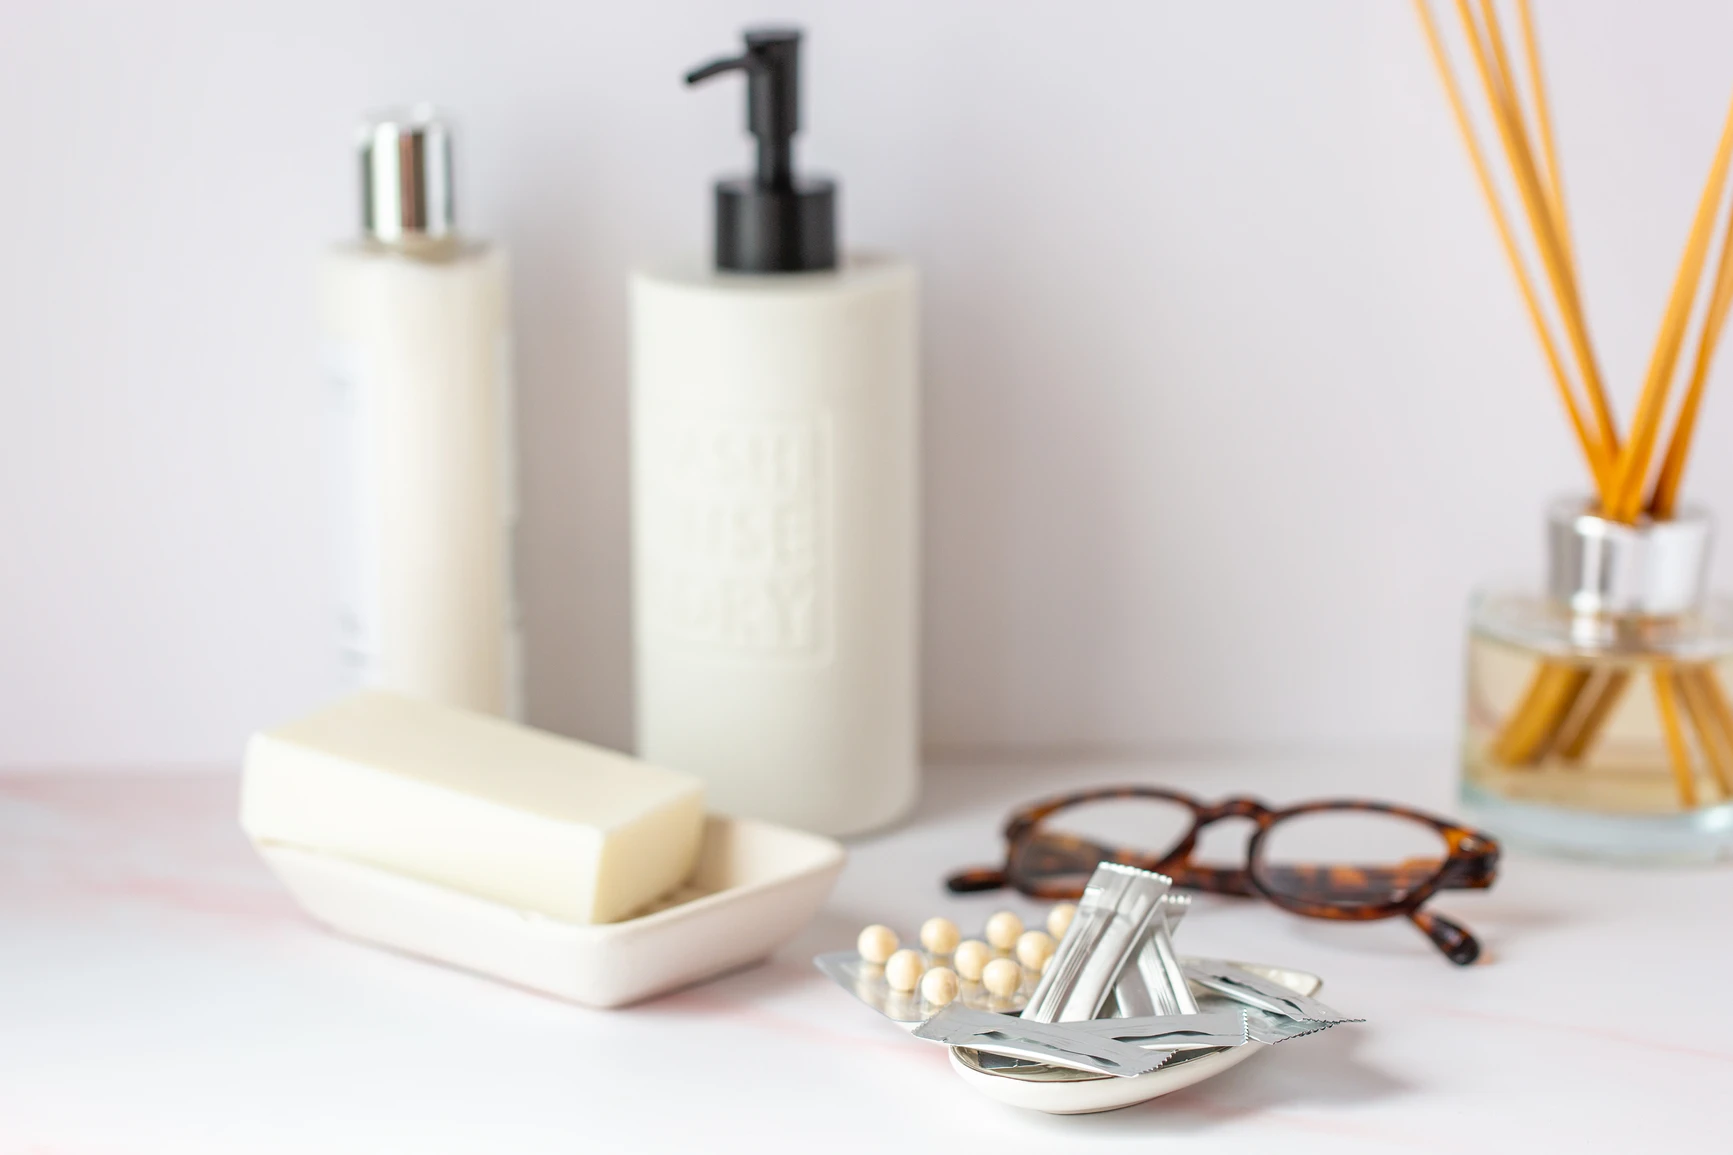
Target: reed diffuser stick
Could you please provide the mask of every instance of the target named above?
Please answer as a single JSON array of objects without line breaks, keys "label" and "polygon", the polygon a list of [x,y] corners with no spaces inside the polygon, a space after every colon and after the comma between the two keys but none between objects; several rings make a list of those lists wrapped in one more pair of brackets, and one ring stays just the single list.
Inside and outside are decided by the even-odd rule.
[{"label": "reed diffuser stick", "polygon": [[1670,517],[1675,509],[1678,491],[1695,429],[1695,424],[1712,360],[1733,299],[1733,210],[1729,210],[1727,225],[1723,226],[1721,246],[1710,304],[1700,336],[1685,396],[1675,423],[1674,431],[1648,506],[1649,516],[1659,519]]},{"label": "reed diffuser stick", "polygon": [[[1577,697],[1584,692],[1587,680],[1574,678],[1562,670],[1542,669],[1494,751],[1506,757],[1509,765],[1535,764],[1563,739],[1568,717],[1574,712],[1583,717],[1583,722],[1563,744],[1560,753],[1568,759],[1579,758],[1594,738],[1623,690],[1623,680],[1604,680],[1582,710],[1578,709]],[[1671,380],[1671,369],[1676,360],[1714,223],[1714,210],[1720,198],[1720,183],[1725,182],[1727,133],[1733,126],[1733,111],[1730,107],[1728,124],[1687,245],[1651,368],[1653,376],[1658,361],[1666,366],[1662,384]],[[1630,454],[1652,452],[1653,432],[1642,443],[1629,446],[1620,461],[1619,474],[1622,483],[1634,468],[1639,487],[1647,466],[1632,466]],[[1611,515],[1619,516],[1633,503],[1628,490],[1603,501]],[[1657,408],[1652,430],[1659,430],[1658,412],[1664,409],[1666,390],[1645,391],[1645,400]],[[1713,348],[1716,310],[1712,304],[1704,332]],[[1704,734],[1705,745],[1713,747],[1715,736]],[[1713,677],[1711,671],[1687,677]],[[1638,426],[1642,430],[1644,410],[1640,410]]]},{"label": "reed diffuser stick", "polygon": [[[1672,437],[1648,505],[1649,516],[1660,521],[1672,516],[1709,370],[1733,296],[1733,207],[1721,230],[1721,247],[1709,303],[1701,330],[1685,396],[1675,423]],[[1556,750],[1567,763],[1581,760],[1624,691],[1626,680],[1622,678],[1584,689],[1589,707],[1577,713],[1585,719],[1569,738],[1561,738]],[[1718,736],[1733,744],[1733,731],[1712,735],[1709,730],[1724,731],[1720,717],[1713,713],[1697,713],[1699,731],[1706,751],[1716,749]],[[1713,667],[1680,669],[1681,683],[1715,680]]]},{"label": "reed diffuser stick", "polygon": [[1622,669],[1608,672],[1592,686],[1585,687],[1583,703],[1572,713],[1570,721],[1560,729],[1554,751],[1567,762],[1577,762],[1584,756],[1620,699],[1630,680],[1630,674]]},{"label": "reed diffuser stick", "polygon": [[[1457,7],[1510,164],[1530,220],[1595,420],[1600,459],[1605,469],[1619,451],[1618,438],[1596,358],[1588,334],[1586,318],[1575,275],[1573,253],[1561,219],[1552,210],[1553,199],[1541,179],[1520,101],[1520,86],[1515,75],[1492,0],[1480,0],[1480,20],[1478,28],[1464,0],[1457,0]],[[1537,78],[1532,85],[1538,91],[1540,86]]]},{"label": "reed diffuser stick", "polygon": [[[1648,456],[1652,453],[1676,365],[1711,240],[1733,149],[1733,110],[1730,106],[1714,162],[1696,213],[1651,362],[1632,437],[1617,465],[1618,486],[1634,485],[1636,490],[1617,488],[1611,497],[1603,496],[1603,513],[1621,520],[1635,521],[1639,509]],[[1567,722],[1588,682],[1572,678],[1564,670],[1542,667],[1494,748],[1495,755],[1510,765],[1534,765],[1555,749],[1569,762],[1581,758],[1623,692],[1624,682],[1609,679],[1598,686],[1582,715],[1585,721],[1566,739]],[[1675,461],[1675,479],[1669,483],[1668,495],[1676,494],[1676,474],[1682,470],[1709,366],[1733,289],[1733,283],[1723,290],[1723,276],[1732,276],[1725,228],[1722,251],[1689,390],[1667,456]],[[1711,670],[1683,676],[1713,678]],[[1665,464],[1656,494],[1668,477]]]},{"label": "reed diffuser stick", "polygon": [[[1454,6],[1551,301],[1544,302],[1502,198],[1427,0],[1414,2],[1433,59],[1569,421],[1591,469],[1603,516],[1633,524],[1643,515],[1661,519],[1672,514],[1713,357],[1733,302],[1733,209],[1727,227],[1716,228],[1733,154],[1733,104],[1728,113],[1673,282],[1627,439],[1621,439],[1592,345],[1580,289],[1578,261],[1566,219],[1561,167],[1530,0],[1515,0],[1535,130],[1531,133],[1521,83],[1493,0],[1455,0]],[[1569,761],[1581,758],[1595,741],[1631,679],[1627,670],[1597,670],[1550,660],[1540,665],[1520,701],[1492,743],[1491,754],[1506,766],[1533,765],[1554,753]],[[1733,798],[1733,707],[1712,666],[1665,664],[1652,670],[1670,761],[1682,803],[1694,807],[1698,789],[1680,715],[1689,721],[1721,794]],[[1722,242],[1683,398],[1652,492],[1647,483],[1712,243],[1719,231]],[[1551,304],[1575,365],[1565,365],[1546,305]],[[1572,368],[1588,403],[1586,416]]]},{"label": "reed diffuser stick", "polygon": [[[1495,70],[1491,49],[1483,38],[1491,36],[1491,28],[1483,35],[1466,0],[1456,0],[1457,13],[1467,36],[1474,64],[1493,115],[1493,120],[1531,228],[1538,253],[1579,372],[1585,381],[1599,379],[1577,296],[1562,253],[1562,247],[1537,180],[1520,115],[1509,87]],[[1610,476],[1611,452],[1601,437],[1589,437],[1590,466],[1598,479]],[[1576,400],[1573,391],[1571,405],[1574,413]]]},{"label": "reed diffuser stick", "polygon": [[1641,510],[1646,477],[1678,356],[1697,293],[1730,161],[1733,157],[1733,104],[1730,104],[1712,166],[1693,221],[1633,420],[1630,437],[1619,463],[1613,506],[1606,514],[1619,521],[1634,522]]},{"label": "reed diffuser stick", "polygon": [[1679,713],[1676,703],[1672,671],[1664,665],[1657,665],[1653,671],[1653,682],[1657,705],[1662,721],[1663,732],[1680,798],[1685,807],[1694,808],[1698,801],[1695,779],[1679,718]]},{"label": "reed diffuser stick", "polygon": [[1728,733],[1715,713],[1709,686],[1713,679],[1710,667],[1680,667],[1676,673],[1680,699],[1700,739],[1700,745],[1722,798],[1733,796],[1733,736]]},{"label": "reed diffuser stick", "polygon": [[1514,766],[1528,765],[1537,762],[1550,748],[1589,676],[1588,671],[1574,666],[1550,662],[1542,664],[1535,674],[1521,702],[1495,740],[1492,753],[1501,763]]},{"label": "reed diffuser stick", "polygon": [[[1564,287],[1574,282],[1574,262],[1561,270],[1559,232],[1549,215],[1550,205],[1537,201],[1531,150],[1521,143],[1527,134],[1514,95],[1517,87],[1497,32],[1496,10],[1483,0],[1482,14],[1500,71],[1495,76],[1481,30],[1465,0],[1456,0],[1456,11],[1469,46],[1541,255],[1588,386],[1592,404],[1598,396],[1597,425],[1609,429],[1611,422],[1581,318],[1580,297]],[[1537,670],[1521,704],[1495,744],[1495,755],[1508,764],[1532,764],[1543,756],[1586,681],[1576,670],[1549,664]],[[1532,296],[1525,267],[1502,219],[1502,210],[1426,3],[1416,2],[1438,70],[1451,97],[1460,130],[1480,173],[1483,190],[1505,237],[1507,252],[1527,298]],[[1531,318],[1548,354],[1567,411],[1603,496],[1611,489],[1614,456],[1618,451],[1616,433],[1589,436],[1567,376],[1557,362],[1550,330],[1538,306],[1531,303]],[[1543,87],[1536,72],[1533,87]]]},{"label": "reed diffuser stick", "polygon": [[[1579,273],[1564,198],[1561,170],[1530,0],[1518,0],[1519,23],[1546,170],[1546,189],[1548,205],[1562,248],[1571,285],[1578,286]],[[1584,382],[1597,423],[1597,431],[1610,456],[1618,454],[1620,447],[1616,424],[1601,374],[1597,366]],[[1496,28],[1496,14],[1488,2],[1489,25]]]},{"label": "reed diffuser stick", "polygon": [[1519,22],[1526,64],[1531,81],[1537,125],[1545,159],[1549,207],[1558,224],[1573,278],[1577,276],[1574,248],[1569,228],[1563,193],[1561,172],[1547,93],[1538,48],[1538,43],[1530,0],[1518,0]]},{"label": "reed diffuser stick", "polygon": [[1414,0],[1432,55],[1485,200],[1560,397],[1591,471],[1599,476],[1604,469],[1590,430],[1578,407],[1571,381],[1552,335],[1534,283],[1530,277],[1488,163],[1474,130],[1463,95],[1451,71],[1441,38],[1426,0]]},{"label": "reed diffuser stick", "polygon": [[[1733,755],[1733,705],[1719,679],[1713,676],[1713,670],[1705,667],[1704,671],[1706,675],[1701,681],[1711,713],[1719,719],[1721,732],[1727,737],[1729,753]],[[1728,795],[1733,798],[1733,790],[1728,790]]]}]

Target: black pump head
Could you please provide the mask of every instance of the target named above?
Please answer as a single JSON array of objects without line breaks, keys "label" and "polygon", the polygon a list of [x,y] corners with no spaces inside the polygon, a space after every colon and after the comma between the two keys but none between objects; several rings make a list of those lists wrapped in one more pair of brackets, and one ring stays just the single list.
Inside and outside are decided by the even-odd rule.
[{"label": "black pump head", "polygon": [[695,84],[716,75],[736,70],[747,73],[747,128],[757,141],[757,166],[753,178],[718,181],[715,187],[716,222],[715,263],[719,269],[750,272],[789,272],[836,268],[836,187],[832,181],[797,179],[793,173],[792,138],[799,129],[799,51],[801,34],[797,29],[767,28],[746,31],[744,54],[714,61],[686,74],[687,84]]}]

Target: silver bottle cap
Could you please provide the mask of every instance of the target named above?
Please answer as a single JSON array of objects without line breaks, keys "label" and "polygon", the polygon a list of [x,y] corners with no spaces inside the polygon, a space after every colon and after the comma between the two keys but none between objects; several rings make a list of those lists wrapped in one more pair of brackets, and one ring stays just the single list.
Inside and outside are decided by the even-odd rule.
[{"label": "silver bottle cap", "polygon": [[1631,526],[1595,515],[1581,498],[1566,498],[1553,503],[1548,518],[1549,590],[1551,597],[1578,614],[1675,616],[1698,608],[1704,595],[1712,525],[1707,513],[1695,507],[1681,509],[1671,520],[1655,522],[1644,519]]},{"label": "silver bottle cap", "polygon": [[431,106],[419,105],[406,110],[395,110],[370,116],[357,133],[362,173],[363,227],[368,236],[390,244],[409,240],[446,238],[455,235],[452,162],[451,127]]}]

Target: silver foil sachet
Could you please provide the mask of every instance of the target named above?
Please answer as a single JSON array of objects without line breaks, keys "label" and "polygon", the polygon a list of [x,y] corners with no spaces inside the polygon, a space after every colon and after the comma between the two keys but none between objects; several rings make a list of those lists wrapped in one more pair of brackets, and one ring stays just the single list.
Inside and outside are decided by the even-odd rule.
[{"label": "silver foil sachet", "polygon": [[1071,923],[1049,961],[1022,1014],[1024,1020],[1047,1023],[1095,1019],[1128,965],[1150,934],[1172,881],[1165,876],[1116,863],[1101,863],[1090,877]]},{"label": "silver foil sachet", "polygon": [[1301,995],[1290,989],[1224,960],[1192,958],[1185,962],[1183,969],[1186,978],[1205,988],[1251,1007],[1289,1018],[1324,1024],[1365,1021],[1342,1013],[1316,999]]},{"label": "silver foil sachet", "polygon": [[1332,1028],[1335,1024],[1294,1018],[1245,1005],[1221,995],[1206,991],[1197,999],[1203,1012],[1229,1011],[1242,1014],[1245,1020],[1248,1038],[1252,1041],[1272,1045],[1315,1034]]},{"label": "silver foil sachet", "polygon": [[967,1047],[1009,1057],[1077,1069],[1096,1074],[1129,1077],[1154,1071],[1170,1058],[1173,1050],[1152,1051],[1108,1035],[1085,1031],[1080,1023],[1046,1024],[1012,1016],[975,1010],[952,1002],[915,1029],[914,1037],[951,1046]]},{"label": "silver foil sachet", "polygon": [[1174,1050],[1241,1046],[1249,1039],[1246,1013],[1237,1008],[1232,1010],[1125,1018],[1100,1019],[1076,1024],[1064,1024],[1068,1029],[1086,1031],[1101,1038],[1110,1038],[1142,1048]]},{"label": "silver foil sachet", "polygon": [[1174,903],[1180,896],[1169,894],[1152,923],[1151,932],[1121,975],[1113,991],[1117,1016],[1124,1017],[1195,1014],[1198,1010],[1173,944],[1172,930],[1189,906],[1189,898],[1181,903]]}]

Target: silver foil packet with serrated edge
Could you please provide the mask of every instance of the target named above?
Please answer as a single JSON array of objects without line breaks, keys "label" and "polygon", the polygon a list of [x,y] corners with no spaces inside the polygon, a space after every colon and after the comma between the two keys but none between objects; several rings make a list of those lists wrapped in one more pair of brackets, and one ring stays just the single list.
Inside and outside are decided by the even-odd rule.
[{"label": "silver foil packet with serrated edge", "polygon": [[1070,925],[1057,946],[1023,1012],[1023,1019],[1044,1024],[1094,1019],[1161,914],[1163,899],[1173,883],[1166,876],[1116,863],[1099,863],[1086,885]]},{"label": "silver foil packet with serrated edge", "polygon": [[1244,1015],[1248,1037],[1252,1041],[1272,1045],[1315,1034],[1329,1029],[1337,1024],[1292,1018],[1260,1009],[1247,1006],[1229,998],[1206,991],[1197,998],[1203,1013],[1230,1010]]},{"label": "silver foil packet with serrated edge", "polygon": [[1091,1020],[1085,1023],[1066,1024],[1102,1037],[1111,1038],[1145,1048],[1161,1048],[1173,1050],[1241,1046],[1249,1039],[1244,1009],[1236,1007],[1232,1010],[1125,1018]]},{"label": "silver foil packet with serrated edge", "polygon": [[1224,960],[1192,958],[1185,961],[1182,971],[1190,981],[1247,1006],[1288,1018],[1332,1025],[1345,1022],[1363,1022],[1364,1019],[1348,1016],[1317,1000],[1300,994]]},{"label": "silver foil packet with serrated edge", "polygon": [[1193,1014],[1198,1009],[1173,944],[1172,931],[1178,915],[1183,915],[1186,906],[1171,906],[1165,902],[1152,923],[1151,932],[1137,952],[1132,963],[1123,970],[1114,989],[1114,1003],[1118,1017],[1140,1017]]},{"label": "silver foil packet with serrated edge", "polygon": [[1004,1056],[1110,1076],[1131,1077],[1156,1070],[1172,1056],[1173,1050],[1152,1050],[1084,1029],[1081,1023],[1043,1023],[1007,1015],[973,1010],[953,1003],[943,1008],[914,1031],[915,1037],[949,1046],[965,1047]]}]

